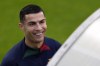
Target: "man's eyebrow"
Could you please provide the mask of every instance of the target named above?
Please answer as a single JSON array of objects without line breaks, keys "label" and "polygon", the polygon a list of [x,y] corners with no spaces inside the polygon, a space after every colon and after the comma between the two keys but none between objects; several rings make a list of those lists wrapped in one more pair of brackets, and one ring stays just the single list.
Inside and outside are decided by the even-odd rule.
[{"label": "man's eyebrow", "polygon": [[39,21],[30,21],[27,23],[32,23],[39,22],[47,19],[45,18]]},{"label": "man's eyebrow", "polygon": [[41,19],[43,20],[35,21],[29,21],[32,22],[39,22],[47,19]]},{"label": "man's eyebrow", "polygon": [[43,19],[39,21],[45,20],[47,19]]},{"label": "man's eyebrow", "polygon": [[27,23],[36,23],[36,21],[30,21]]}]

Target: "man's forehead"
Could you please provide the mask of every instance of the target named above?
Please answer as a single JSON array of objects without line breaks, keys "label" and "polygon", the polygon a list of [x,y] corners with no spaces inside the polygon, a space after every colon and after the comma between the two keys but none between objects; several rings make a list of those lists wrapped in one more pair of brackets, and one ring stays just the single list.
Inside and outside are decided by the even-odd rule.
[{"label": "man's forehead", "polygon": [[33,13],[27,14],[25,15],[26,19],[28,17],[41,17],[42,16],[43,18],[44,14],[43,12],[38,12],[40,13]]},{"label": "man's forehead", "polygon": [[28,21],[38,21],[45,20],[46,19],[43,13],[44,12],[38,12],[40,13],[30,14],[25,15],[25,20]]}]

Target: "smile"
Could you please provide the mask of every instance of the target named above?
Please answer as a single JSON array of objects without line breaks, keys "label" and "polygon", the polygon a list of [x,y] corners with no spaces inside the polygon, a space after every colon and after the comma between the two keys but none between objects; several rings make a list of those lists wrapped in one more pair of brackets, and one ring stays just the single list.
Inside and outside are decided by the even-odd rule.
[{"label": "smile", "polygon": [[37,34],[34,34],[38,36],[44,34],[42,33],[35,33]]}]

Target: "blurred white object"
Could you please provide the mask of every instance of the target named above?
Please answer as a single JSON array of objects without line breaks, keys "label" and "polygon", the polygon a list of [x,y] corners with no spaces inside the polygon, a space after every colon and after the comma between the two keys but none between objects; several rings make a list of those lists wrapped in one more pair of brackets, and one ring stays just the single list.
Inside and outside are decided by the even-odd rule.
[{"label": "blurred white object", "polygon": [[52,59],[48,64],[47,66],[100,66],[100,9],[98,9],[78,27],[72,34],[65,42],[57,52]]}]

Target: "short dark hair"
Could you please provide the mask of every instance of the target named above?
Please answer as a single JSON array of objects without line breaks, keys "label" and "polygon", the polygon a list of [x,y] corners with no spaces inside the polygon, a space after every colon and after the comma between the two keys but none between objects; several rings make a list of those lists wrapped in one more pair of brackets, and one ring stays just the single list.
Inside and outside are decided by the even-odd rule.
[{"label": "short dark hair", "polygon": [[23,23],[25,18],[25,15],[28,14],[34,13],[38,13],[42,11],[43,12],[42,8],[39,6],[34,4],[30,4],[21,9],[20,14],[20,22]]}]

